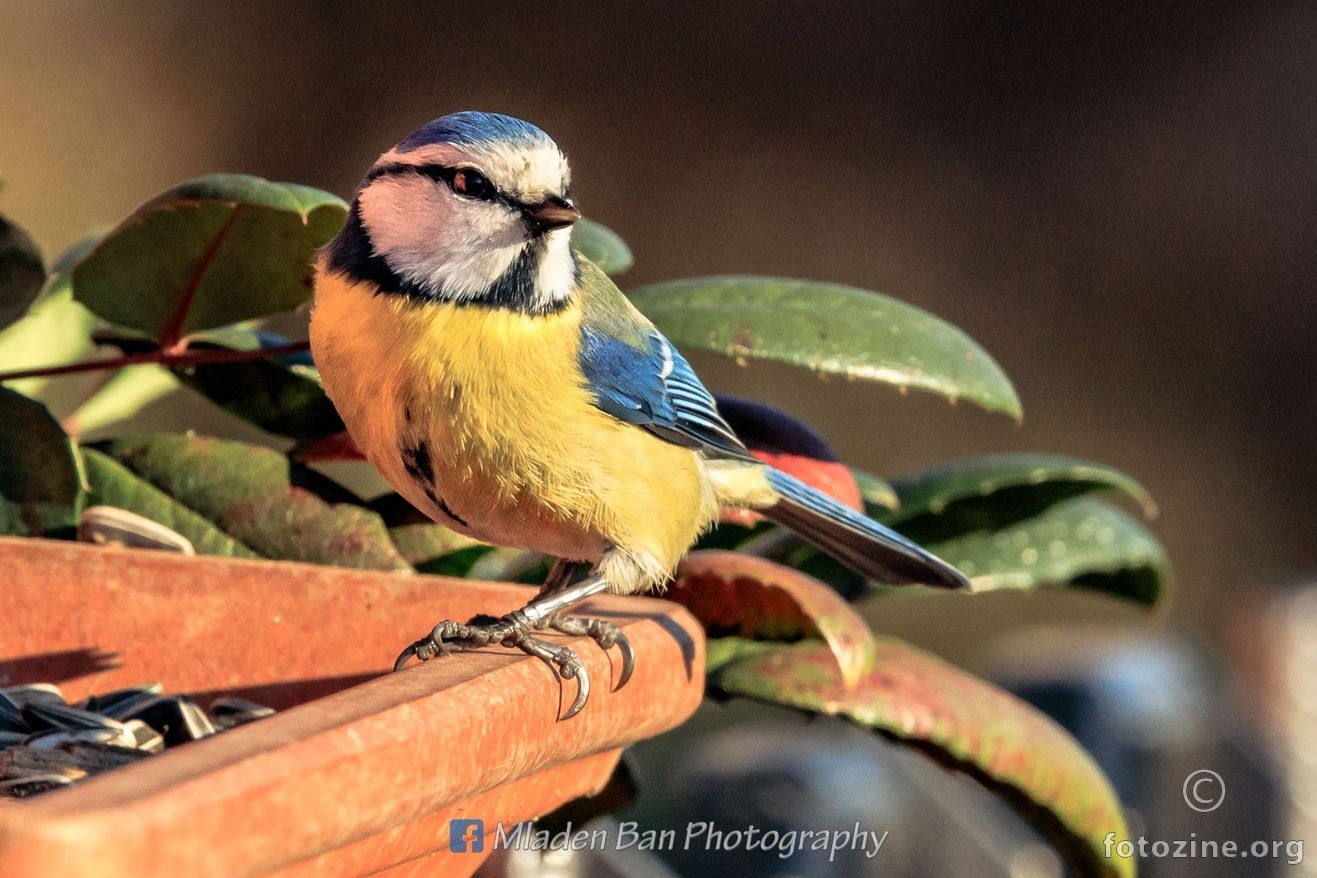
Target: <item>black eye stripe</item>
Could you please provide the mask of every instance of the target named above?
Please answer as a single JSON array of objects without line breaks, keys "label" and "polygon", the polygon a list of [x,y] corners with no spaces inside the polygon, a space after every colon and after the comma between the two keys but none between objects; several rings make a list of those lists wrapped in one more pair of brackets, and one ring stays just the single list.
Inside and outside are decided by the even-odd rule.
[{"label": "black eye stripe", "polygon": [[[385,176],[396,176],[406,174],[417,174],[442,183],[453,189],[453,179],[460,170],[474,171],[468,166],[449,166],[433,163],[415,165],[402,163],[394,163],[376,166],[368,172],[363,185]],[[501,191],[486,177],[488,184],[488,191],[476,197],[480,200],[503,204],[519,212],[525,209],[525,205],[515,198]]]}]

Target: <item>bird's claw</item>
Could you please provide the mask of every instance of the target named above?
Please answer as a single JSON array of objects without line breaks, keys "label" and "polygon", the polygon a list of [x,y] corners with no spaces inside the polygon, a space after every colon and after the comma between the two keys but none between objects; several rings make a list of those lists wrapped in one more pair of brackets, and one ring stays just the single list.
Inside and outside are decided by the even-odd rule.
[{"label": "bird's claw", "polygon": [[584,707],[588,699],[590,692],[590,678],[583,666],[578,673],[578,691],[576,699],[563,716],[562,719],[569,719],[579,714]]},{"label": "bird's claw", "polygon": [[622,667],[620,676],[615,689],[620,689],[628,683],[635,669],[635,651],[629,639],[622,633],[617,640],[617,645],[622,657]]},{"label": "bird's claw", "polygon": [[[541,659],[558,673],[562,680],[577,680],[576,698],[561,718],[567,720],[579,714],[587,702],[591,689],[589,673],[571,648],[553,646],[529,635],[529,627],[524,619],[512,614],[499,619],[479,618],[468,624],[446,621],[439,623],[428,635],[405,648],[395,661],[394,671],[402,670],[412,657],[424,662],[436,656],[493,644],[516,649]],[[629,642],[622,647],[624,655],[633,655]],[[624,664],[624,678],[628,675]]]},{"label": "bird's claw", "polygon": [[424,662],[434,657],[485,645],[496,640],[501,641],[504,630],[512,627],[501,620],[493,620],[490,625],[463,624],[449,620],[440,623],[427,635],[405,648],[396,659],[393,667],[394,671],[402,670],[412,657]]},{"label": "bird's claw", "polygon": [[633,674],[635,666],[635,653],[629,638],[615,624],[603,620],[561,616],[552,619],[547,626],[568,635],[590,637],[606,652],[616,644],[622,659],[621,675],[613,691],[619,690],[627,684]]},{"label": "bird's claw", "polygon": [[587,670],[573,650],[565,647],[551,648],[553,655],[544,659],[551,667],[555,667],[560,677],[565,680],[575,679],[577,683],[577,696],[562,717],[563,721],[579,714],[587,702],[591,689],[591,681]]},{"label": "bird's claw", "polygon": [[[419,641],[406,647],[399,655],[396,659],[393,665],[393,672],[401,671],[412,657],[420,657],[420,651],[423,641]],[[425,658],[421,658],[420,661],[425,661]]]}]

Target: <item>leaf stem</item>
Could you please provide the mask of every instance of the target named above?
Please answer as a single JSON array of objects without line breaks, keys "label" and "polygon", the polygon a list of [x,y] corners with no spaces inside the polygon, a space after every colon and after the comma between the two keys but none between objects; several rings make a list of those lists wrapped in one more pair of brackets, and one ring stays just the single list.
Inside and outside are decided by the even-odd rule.
[{"label": "leaf stem", "polygon": [[162,347],[175,353],[179,352],[179,346],[182,335],[182,329],[198,291],[201,283],[242,210],[242,205],[237,203],[221,228],[209,244],[198,263],[173,313],[159,334]]},{"label": "leaf stem", "polygon": [[250,350],[173,350],[159,349],[142,353],[57,366],[42,367],[0,374],[0,383],[22,379],[38,377],[50,377],[119,368],[132,365],[153,363],[172,368],[213,363],[244,362],[306,352],[309,348],[309,342],[304,341]]}]

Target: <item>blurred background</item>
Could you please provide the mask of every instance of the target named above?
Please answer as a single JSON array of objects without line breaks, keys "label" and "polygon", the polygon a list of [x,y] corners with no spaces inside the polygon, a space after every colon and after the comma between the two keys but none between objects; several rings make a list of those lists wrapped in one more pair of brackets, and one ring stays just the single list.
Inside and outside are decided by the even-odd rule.
[{"label": "blurred background", "polygon": [[[824,279],[881,291],[926,308],[962,327],[1001,362],[1025,402],[1024,424],[881,387],[828,382],[782,367],[695,358],[710,387],[772,402],[816,425],[845,460],[887,475],[963,454],[1029,449],[1092,458],[1124,469],[1147,485],[1162,507],[1155,527],[1178,573],[1170,607],[1156,616],[1085,593],[887,602],[878,625],[1046,701],[1060,684],[1021,669],[1020,654],[1084,691],[1120,670],[1096,657],[1051,668],[1065,648],[1046,650],[1049,626],[1076,624],[1071,644],[1133,638],[1151,657],[1150,695],[1179,688],[1195,722],[1221,736],[1262,734],[1248,719],[1287,701],[1270,690],[1293,586],[1317,568],[1317,355],[1317,4],[1041,4],[979,1],[798,4],[237,2],[228,4],[10,1],[0,9],[0,210],[28,227],[52,257],[91,229],[110,225],[155,192],[202,172],[237,171],[310,184],[347,196],[374,156],[426,120],[461,108],[496,109],[541,125],[569,152],[583,210],[621,233],[637,256],[623,287],[680,276],[740,272]],[[1238,820],[1265,812],[1263,795],[1234,803]],[[1172,709],[1152,724],[1190,722]],[[1312,643],[1310,626],[1293,641],[1300,652]],[[1156,794],[1179,800],[1175,777]],[[1084,742],[1112,739],[1109,723]]]}]

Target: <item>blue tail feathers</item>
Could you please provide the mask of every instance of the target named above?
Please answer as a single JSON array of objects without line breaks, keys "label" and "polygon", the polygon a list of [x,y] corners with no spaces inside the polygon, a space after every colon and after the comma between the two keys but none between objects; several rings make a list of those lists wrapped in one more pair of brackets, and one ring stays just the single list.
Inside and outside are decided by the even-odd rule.
[{"label": "blue tail feathers", "polygon": [[769,468],[767,477],[770,484],[783,498],[774,506],[760,511],[769,519],[791,530],[837,560],[864,576],[891,583],[916,583],[952,588],[969,588],[969,583],[961,572],[896,532],[781,471]]}]

